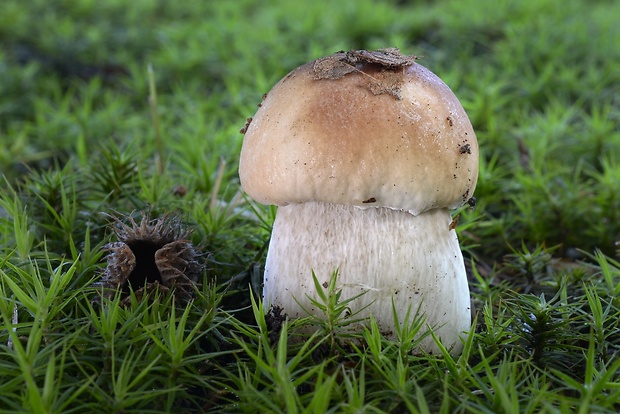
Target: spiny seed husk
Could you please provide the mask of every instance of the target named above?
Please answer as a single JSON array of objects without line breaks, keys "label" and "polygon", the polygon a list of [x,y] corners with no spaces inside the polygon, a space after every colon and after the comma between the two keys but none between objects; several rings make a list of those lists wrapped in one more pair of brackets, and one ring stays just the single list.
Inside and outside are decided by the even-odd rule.
[{"label": "spiny seed husk", "polygon": [[179,216],[167,214],[157,219],[150,219],[147,213],[143,213],[139,224],[130,216],[119,217],[115,215],[107,214],[112,220],[111,224],[118,241],[106,244],[103,249],[109,253],[106,257],[107,265],[99,284],[103,289],[103,297],[110,298],[120,289],[125,303],[129,298],[129,286],[135,291],[136,297],[142,298],[145,294],[157,289],[161,292],[171,290],[178,299],[188,300],[193,297],[194,287],[205,266],[199,261],[202,255],[188,239],[190,233],[183,229]]}]

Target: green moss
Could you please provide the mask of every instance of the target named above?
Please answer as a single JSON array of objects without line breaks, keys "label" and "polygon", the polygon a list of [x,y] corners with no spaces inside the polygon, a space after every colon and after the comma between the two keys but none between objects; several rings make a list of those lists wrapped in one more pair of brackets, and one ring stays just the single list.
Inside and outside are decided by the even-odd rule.
[{"label": "green moss", "polygon": [[[0,229],[0,412],[168,412],[173,411],[326,412],[619,412],[618,355],[620,348],[620,271],[618,243],[620,239],[620,101],[620,3],[611,1],[548,0],[535,2],[487,1],[256,1],[214,2],[3,0],[0,16]],[[388,342],[373,326],[355,338],[336,334],[326,326],[306,344],[293,340],[315,321],[280,321],[277,332],[269,329],[252,294],[259,294],[265,253],[275,209],[255,204],[241,195],[237,174],[242,127],[272,84],[301,63],[341,50],[398,47],[443,78],[461,100],[474,125],[482,151],[476,208],[462,208],[457,229],[468,264],[477,321],[462,356],[409,354],[411,343]],[[167,212],[177,213],[208,266],[190,304],[177,306],[170,295],[143,302],[135,297],[122,307],[118,297],[93,305],[94,287],[105,266],[103,247],[114,235],[103,213],[136,214],[142,210],[157,218]],[[157,96],[157,127],[149,103],[148,65],[152,65]],[[343,311],[347,303],[331,285],[326,312]],[[406,337],[420,321],[407,319]],[[156,134],[162,134],[163,160],[156,145]]]}]

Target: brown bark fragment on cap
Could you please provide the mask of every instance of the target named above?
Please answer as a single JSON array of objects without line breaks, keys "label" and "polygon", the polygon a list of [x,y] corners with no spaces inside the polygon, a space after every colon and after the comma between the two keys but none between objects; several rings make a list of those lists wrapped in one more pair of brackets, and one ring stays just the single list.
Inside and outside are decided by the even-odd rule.
[{"label": "brown bark fragment on cap", "polygon": [[411,66],[417,58],[416,56],[403,55],[398,48],[387,48],[385,49],[380,49],[375,51],[357,50],[346,52],[345,59],[349,64],[356,64],[360,63],[365,64],[377,64],[385,68],[394,70],[400,68]]},{"label": "brown bark fragment on cap", "polygon": [[400,91],[402,83],[402,77],[398,70],[412,65],[418,57],[404,55],[396,48],[389,48],[375,51],[357,50],[346,52],[338,52],[330,56],[316,60],[313,67],[315,80],[327,79],[332,80],[340,79],[353,72],[359,72],[368,75],[368,82],[365,86],[375,95],[388,94],[399,100],[401,99]]},{"label": "brown bark fragment on cap", "polygon": [[340,53],[319,59],[314,63],[314,80],[329,79],[340,79],[352,72],[357,70],[354,66],[344,61],[338,56]]}]

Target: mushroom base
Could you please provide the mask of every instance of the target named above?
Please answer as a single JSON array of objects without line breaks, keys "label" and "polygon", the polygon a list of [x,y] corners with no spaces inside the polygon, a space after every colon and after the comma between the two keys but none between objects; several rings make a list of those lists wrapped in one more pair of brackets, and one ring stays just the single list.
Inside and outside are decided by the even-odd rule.
[{"label": "mushroom base", "polygon": [[[449,229],[451,218],[448,209],[436,209],[415,216],[408,212],[383,208],[362,208],[317,202],[279,206],[274,225],[266,263],[263,294],[266,309],[279,305],[289,317],[295,318],[308,316],[304,309],[320,317],[320,311],[314,308],[307,296],[316,297],[311,271],[323,285],[334,271],[338,270],[338,287],[342,289],[342,298],[352,297],[362,292],[367,292],[349,305],[353,313],[367,306],[355,318],[365,318],[373,314],[383,335],[394,338],[393,301],[402,323],[409,308],[413,316],[417,309],[425,318],[425,323],[454,355],[462,351],[462,339],[471,328],[470,294],[463,259],[455,231]],[[422,339],[420,347],[427,352],[440,351],[431,336]]]}]

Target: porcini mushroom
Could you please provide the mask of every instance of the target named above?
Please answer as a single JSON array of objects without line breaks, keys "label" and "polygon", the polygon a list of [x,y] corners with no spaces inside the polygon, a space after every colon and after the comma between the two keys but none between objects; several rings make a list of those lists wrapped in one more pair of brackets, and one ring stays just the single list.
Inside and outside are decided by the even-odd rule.
[{"label": "porcini mushroom", "polygon": [[[402,320],[408,309],[419,310],[442,343],[456,355],[462,351],[461,337],[471,326],[469,289],[462,255],[449,211],[467,202],[473,196],[478,174],[478,144],[471,124],[463,108],[449,87],[430,71],[395,49],[341,52],[306,64],[292,71],[273,87],[246,128],[240,158],[239,175],[244,192],[260,203],[278,205],[266,261],[263,293],[266,308],[279,305],[290,318],[307,316],[303,309],[315,312],[308,297],[315,296],[311,271],[324,283],[336,269],[344,297],[351,297],[363,291],[368,292],[352,303],[353,311],[366,307],[359,316],[373,315],[383,333],[393,335],[392,300]],[[436,353],[438,349],[432,338],[426,337],[420,346],[427,351]]]}]

